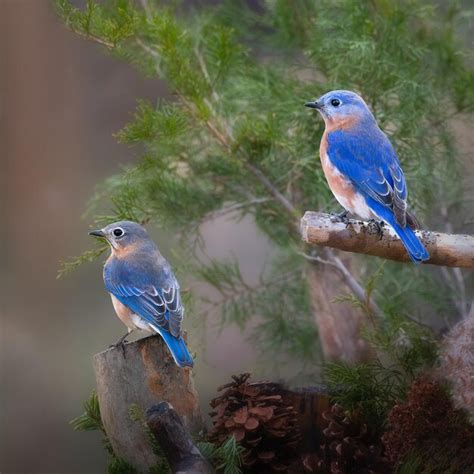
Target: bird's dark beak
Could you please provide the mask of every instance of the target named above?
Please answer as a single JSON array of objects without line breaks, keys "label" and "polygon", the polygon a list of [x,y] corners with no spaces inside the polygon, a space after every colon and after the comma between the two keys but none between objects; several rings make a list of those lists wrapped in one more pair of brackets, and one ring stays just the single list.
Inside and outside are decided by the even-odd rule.
[{"label": "bird's dark beak", "polygon": [[101,230],[94,230],[89,232],[89,235],[97,237],[105,238],[105,233]]},{"label": "bird's dark beak", "polygon": [[320,110],[322,108],[322,104],[321,104],[316,100],[312,101],[310,101],[305,103],[304,105],[307,107],[316,109]]}]

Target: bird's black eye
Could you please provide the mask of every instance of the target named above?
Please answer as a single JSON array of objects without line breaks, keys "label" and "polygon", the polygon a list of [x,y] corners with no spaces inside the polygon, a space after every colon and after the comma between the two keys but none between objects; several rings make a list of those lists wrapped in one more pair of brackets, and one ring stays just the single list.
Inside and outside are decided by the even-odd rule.
[{"label": "bird's black eye", "polygon": [[337,107],[341,104],[341,101],[339,99],[335,98],[330,101],[330,102],[332,106]]},{"label": "bird's black eye", "polygon": [[116,237],[121,237],[124,233],[122,229],[121,228],[117,228],[113,230],[113,235]]}]

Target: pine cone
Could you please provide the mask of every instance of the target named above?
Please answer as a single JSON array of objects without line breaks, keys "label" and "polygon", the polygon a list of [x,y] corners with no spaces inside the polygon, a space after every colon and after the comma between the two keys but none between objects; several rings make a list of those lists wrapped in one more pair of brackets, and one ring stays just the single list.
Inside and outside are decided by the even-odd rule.
[{"label": "pine cone", "polygon": [[289,465],[295,458],[295,449],[301,438],[298,426],[296,412],[281,394],[285,392],[281,385],[269,382],[249,383],[250,374],[246,373],[238,376],[233,376],[233,381],[217,389],[224,392],[209,403],[214,410],[210,414],[212,418],[213,426],[209,436],[210,440],[220,445],[232,435],[244,449],[243,464],[246,472],[255,472],[260,474],[267,472],[286,472]]},{"label": "pine cone", "polygon": [[361,417],[357,413],[349,414],[340,405],[336,404],[322,414],[327,424],[323,431],[325,439],[317,453],[304,456],[302,460],[303,467],[307,472],[336,474],[361,473],[386,473],[390,472],[389,466],[382,454],[382,445],[370,434],[366,424],[361,421]]}]

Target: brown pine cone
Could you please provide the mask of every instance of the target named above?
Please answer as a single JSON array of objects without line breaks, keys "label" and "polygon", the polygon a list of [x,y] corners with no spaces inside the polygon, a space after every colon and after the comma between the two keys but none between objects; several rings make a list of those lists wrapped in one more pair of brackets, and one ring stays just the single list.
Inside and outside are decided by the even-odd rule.
[{"label": "brown pine cone", "polygon": [[301,463],[305,471],[321,474],[365,474],[388,473],[392,471],[382,454],[382,446],[379,440],[370,435],[367,425],[361,421],[361,417],[356,413],[349,414],[340,405],[336,404],[322,414],[327,423],[323,431],[325,439],[316,453],[303,456]]},{"label": "brown pine cone", "polygon": [[213,425],[209,438],[213,442],[221,446],[230,436],[234,436],[237,442],[244,448],[243,463],[246,472],[255,472],[261,474],[267,472],[286,472],[290,463],[296,458],[295,449],[300,439],[300,434],[298,426],[296,412],[283,396],[284,390],[281,385],[269,382],[249,383],[250,374],[246,373],[238,376],[232,376],[233,382],[218,388],[222,394],[211,401],[210,405],[215,410],[210,413]]}]

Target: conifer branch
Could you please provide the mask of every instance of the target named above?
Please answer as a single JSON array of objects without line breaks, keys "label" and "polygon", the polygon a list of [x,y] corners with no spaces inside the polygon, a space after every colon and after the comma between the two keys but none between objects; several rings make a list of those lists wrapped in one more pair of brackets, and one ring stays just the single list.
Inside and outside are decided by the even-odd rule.
[{"label": "conifer branch", "polygon": [[[451,203],[441,210],[441,217],[458,215],[463,203],[459,164],[456,155],[456,143],[448,125],[453,112],[474,110],[472,94],[468,94],[471,75],[459,53],[452,17],[429,18],[423,9],[415,9],[411,18],[403,14],[403,1],[393,2],[393,15],[387,15],[376,6],[343,1],[336,11],[331,0],[315,2],[268,1],[258,14],[244,7],[237,13],[232,1],[200,10],[199,16],[152,0],[121,0],[119,9],[111,2],[88,0],[85,7],[74,7],[71,0],[54,0],[61,18],[77,34],[104,47],[135,66],[168,81],[177,99],[174,104],[139,103],[134,120],[118,135],[122,142],[143,144],[147,152],[136,166],[105,183],[106,194],[114,204],[114,217],[139,220],[145,215],[175,224],[189,237],[189,224],[195,227],[191,237],[201,244],[198,225],[217,214],[235,211],[236,218],[251,213],[260,229],[283,253],[270,259],[277,264],[271,273],[281,273],[294,266],[300,271],[290,290],[265,289],[257,298],[242,298],[223,309],[224,319],[244,322],[256,312],[247,310],[252,299],[265,300],[260,310],[265,330],[264,344],[268,348],[288,342],[299,351],[314,334],[314,324],[304,326],[304,320],[296,316],[297,329],[280,308],[294,307],[299,316],[313,314],[320,329],[328,322],[336,333],[326,334],[329,346],[334,335],[350,343],[360,325],[360,313],[330,306],[345,284],[350,292],[345,297],[365,312],[374,299],[373,284],[364,284],[362,279],[374,261],[370,260],[367,268],[356,268],[330,248],[308,251],[303,256],[312,266],[295,257],[295,246],[303,252],[303,242],[297,243],[302,209],[326,209],[330,198],[321,168],[314,163],[315,142],[320,138],[321,122],[316,128],[302,108],[299,100],[343,84],[362,93],[373,109],[383,128],[388,129],[410,179],[420,177],[410,199],[415,208],[422,203],[429,210],[433,201]],[[397,307],[411,314],[420,298],[446,313],[454,306],[460,315],[467,308],[467,281],[459,268],[442,268],[440,272],[413,272],[413,266],[399,265],[377,281],[377,302],[388,296],[397,300]],[[213,287],[228,289],[228,293],[246,287],[230,265],[210,268],[208,280]],[[285,54],[272,55],[258,45],[285,44]],[[268,201],[247,208],[244,203],[257,199]],[[305,54],[304,68],[295,59]],[[424,28],[434,21],[438,28]],[[367,19],[375,26],[368,32]],[[308,84],[308,72],[314,81]],[[421,310],[422,319],[429,311]],[[427,78],[426,69],[434,72]],[[446,225],[443,232],[452,233]]]},{"label": "conifer branch", "polygon": [[340,258],[335,255],[333,252],[329,253],[331,260],[325,259],[316,255],[309,255],[303,252],[298,252],[299,255],[310,261],[324,264],[335,268],[343,276],[346,283],[353,293],[356,298],[367,311],[368,315],[382,316],[382,311],[366,291],[357,281]]},{"label": "conifer branch", "polygon": [[220,98],[212,84],[208,70],[204,60],[197,46],[195,49],[195,54],[197,58],[202,72],[204,77],[211,88],[211,92],[213,99],[217,102]]},{"label": "conifer branch", "polygon": [[265,175],[262,171],[251,163],[247,162],[245,165],[248,170],[252,173],[275,199],[283,206],[293,220],[297,215],[298,217],[298,212],[296,208],[276,187]]},{"label": "conifer branch", "polygon": [[73,27],[69,24],[66,23],[66,25],[67,29],[82,38],[99,44],[105,47],[110,50],[114,49],[116,46],[115,44],[104,39],[100,37],[84,32]]},{"label": "conifer branch", "polygon": [[[251,163],[248,156],[244,150],[237,148],[244,158],[244,166],[267,190],[282,206],[290,217],[290,222],[294,225],[295,229],[299,229],[298,217],[300,214],[296,208],[277,188],[260,169]],[[337,269],[343,277],[347,285],[351,290],[356,298],[373,314],[381,314],[379,309],[371,297],[367,298],[366,292],[351,273],[347,267],[332,251],[328,250],[327,253],[331,266]],[[231,128],[227,123],[224,128],[227,133],[223,133],[217,125],[210,118],[204,123],[209,130],[228,153],[232,153],[234,142]],[[195,48],[195,52],[204,76],[213,91],[213,87],[203,58]],[[182,102],[192,114],[196,116],[196,111],[193,103],[188,100],[178,89],[176,93]],[[140,41],[138,43],[149,53],[156,58],[160,55],[156,52]],[[215,111],[211,108],[214,120],[218,120]],[[141,0],[146,4],[148,0]]]},{"label": "conifer branch", "polygon": [[210,213],[206,216],[205,216],[201,222],[208,221],[216,218],[221,217],[239,210],[259,204],[267,202],[271,200],[270,198],[263,197],[261,198],[256,198],[241,202],[236,203],[222,208]]},{"label": "conifer branch", "polygon": [[[401,241],[387,230],[382,231],[382,236],[372,223],[350,219],[347,223],[334,221],[333,217],[327,214],[312,212],[306,212],[301,221],[301,232],[303,241],[313,245],[321,245],[351,252],[377,256],[387,259],[403,262],[410,262],[409,257]],[[416,231],[430,254],[430,260],[425,263],[450,267],[474,268],[474,236],[468,235],[462,235],[446,234],[428,231]],[[337,264],[338,258],[334,257],[333,261]],[[344,272],[343,267],[339,266],[340,271]],[[350,275],[346,275],[347,282]]]},{"label": "conifer branch", "polygon": [[[244,166],[281,205],[289,216],[293,227],[297,232],[299,228],[298,218],[300,214],[297,208],[278,189],[259,168],[252,164],[246,152],[237,146],[237,150],[244,158]],[[347,267],[332,251],[328,250],[327,254],[330,260],[318,260],[318,263],[329,264],[341,273],[347,285],[361,303],[371,308],[371,312],[380,313],[374,301],[370,297],[368,304],[364,289],[358,283]],[[205,120],[205,125],[218,142],[224,147],[229,154],[233,154],[233,149],[236,145],[230,125],[223,126],[225,132],[221,132],[221,127],[216,124],[221,122],[209,101],[205,101],[206,105],[210,110],[212,118]],[[155,59],[155,69],[158,75],[163,76],[159,63],[160,57],[159,53],[145,43],[141,38],[137,37],[134,41],[138,46]],[[204,59],[196,47],[194,51],[204,78],[211,89],[211,94],[215,101],[219,98],[211,82]],[[100,38],[74,29],[69,25],[70,30],[87,39],[100,44],[112,50],[116,45]],[[200,118],[193,102],[189,100],[177,87],[175,93],[183,104],[195,117]],[[148,20],[151,18],[151,10],[148,0],[140,0]]]},{"label": "conifer branch", "polygon": [[241,301],[245,298],[257,295],[262,292],[277,285],[288,281],[292,278],[296,277],[297,272],[291,271],[276,276],[268,280],[263,281],[258,284],[251,286],[242,281],[240,283],[240,287],[233,288],[231,292],[227,291],[227,289],[219,289],[222,296],[219,300],[210,302],[210,306],[214,308],[220,308],[230,302]]},{"label": "conifer branch", "polygon": [[[298,212],[294,205],[288,200],[266,176],[261,170],[249,162],[247,154],[241,149],[239,149],[240,153],[244,155],[245,161],[244,165],[248,171],[256,177],[257,179],[267,190],[285,209],[290,215],[293,220],[298,217]],[[232,153],[232,146],[235,145],[230,126],[226,126],[227,133],[221,131],[219,126],[216,125],[213,120],[209,119],[205,121],[205,125],[221,145],[225,148],[227,152]],[[194,104],[187,99],[177,88],[175,92],[178,97],[194,116],[198,116]],[[197,58],[203,71],[203,75],[207,81],[212,91],[212,86],[209,75],[205,66],[202,56],[197,53]],[[159,55],[157,52],[150,48],[142,41],[138,39],[137,42],[143,49],[157,59]],[[218,120],[214,110],[211,110],[214,120]],[[160,73],[158,67],[156,72]],[[298,228],[298,223],[296,223],[296,228]],[[142,0],[146,4],[146,0]]]}]

